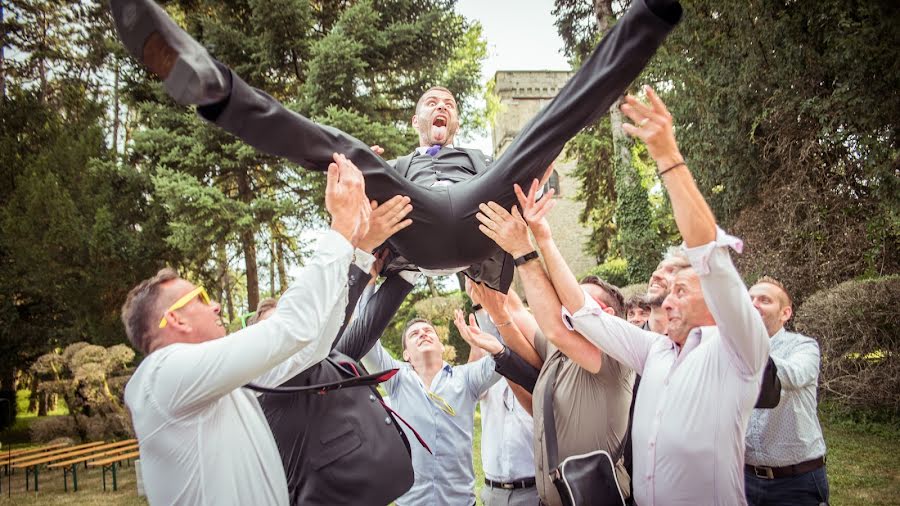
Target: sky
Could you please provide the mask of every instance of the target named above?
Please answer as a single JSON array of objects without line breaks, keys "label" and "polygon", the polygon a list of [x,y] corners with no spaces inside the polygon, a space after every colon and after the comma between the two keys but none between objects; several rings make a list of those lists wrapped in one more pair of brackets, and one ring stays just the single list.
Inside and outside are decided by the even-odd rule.
[{"label": "sky", "polygon": [[[488,45],[488,57],[482,64],[482,83],[486,83],[499,70],[569,70],[570,67],[562,53],[563,42],[557,33],[552,14],[553,0],[458,0],[456,10],[469,20],[480,22],[483,28],[483,35]],[[467,147],[474,147],[491,154],[492,149],[489,131],[485,136],[467,134],[464,143]]]}]

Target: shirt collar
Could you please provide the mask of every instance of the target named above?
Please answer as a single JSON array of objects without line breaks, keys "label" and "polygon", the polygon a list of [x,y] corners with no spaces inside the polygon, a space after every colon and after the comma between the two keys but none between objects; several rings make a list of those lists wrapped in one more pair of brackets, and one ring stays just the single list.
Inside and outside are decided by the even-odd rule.
[{"label": "shirt collar", "polygon": [[[419,155],[423,155],[427,152],[426,151],[431,146],[420,146],[416,148],[416,153]],[[446,148],[454,149],[453,148],[455,147],[451,144],[443,145],[441,149]]]}]

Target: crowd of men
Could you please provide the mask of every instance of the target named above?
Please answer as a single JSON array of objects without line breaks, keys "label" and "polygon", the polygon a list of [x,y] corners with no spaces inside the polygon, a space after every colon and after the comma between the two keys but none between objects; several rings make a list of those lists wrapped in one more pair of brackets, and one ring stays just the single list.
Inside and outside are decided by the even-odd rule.
[{"label": "crowd of men", "polygon": [[[263,301],[246,328],[226,336],[219,305],[202,289],[167,268],[132,289],[121,311],[127,336],[145,357],[124,391],[140,444],[145,489],[152,504],[314,504],[472,505],[476,503],[473,455],[476,409],[480,402],[485,505],[568,505],[572,500],[557,471],[560,463],[602,451],[611,456],[613,487],[629,505],[820,505],[828,502],[824,441],[815,410],[820,356],[816,340],[784,330],[793,313],[790,292],[776,279],[764,277],[747,289],[727,250],[741,251],[743,243],[720,229],[676,143],[670,113],[653,89],[644,87],[646,102],[628,94],[622,106],[625,133],[644,142],[668,196],[684,245],[669,250],[649,279],[646,294],[625,299],[618,288],[593,275],[578,281],[562,257],[546,218],[556,202],[538,179],[572,135],[610,107],[681,18],[681,7],[673,0],[636,0],[571,81],[498,160],[452,145],[460,120],[452,92],[436,86],[420,97],[412,121],[421,145],[411,154],[390,163],[379,157],[381,150],[288,110],[213,59],[150,0],[112,0],[115,25],[128,50],[164,80],[166,90],[181,103],[196,105],[200,115],[260,149],[327,172],[325,202],[332,224],[282,297]],[[392,356],[379,339],[420,276],[464,271],[475,314],[455,313],[454,324],[473,350],[467,363],[453,366],[444,360],[444,345],[433,322],[417,317],[402,332],[402,356]],[[775,380],[775,403],[763,403],[767,375]],[[519,273],[525,297],[509,290],[513,267]],[[577,504],[598,504],[591,496]]]}]

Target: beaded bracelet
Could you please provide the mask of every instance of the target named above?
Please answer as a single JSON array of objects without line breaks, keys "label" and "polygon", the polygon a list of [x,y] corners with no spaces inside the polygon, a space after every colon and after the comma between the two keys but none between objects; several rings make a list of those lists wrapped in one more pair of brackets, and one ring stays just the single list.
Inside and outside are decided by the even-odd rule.
[{"label": "beaded bracelet", "polygon": [[686,166],[686,164],[684,161],[677,163],[661,171],[657,172],[658,176],[661,176],[670,171],[680,166]]}]

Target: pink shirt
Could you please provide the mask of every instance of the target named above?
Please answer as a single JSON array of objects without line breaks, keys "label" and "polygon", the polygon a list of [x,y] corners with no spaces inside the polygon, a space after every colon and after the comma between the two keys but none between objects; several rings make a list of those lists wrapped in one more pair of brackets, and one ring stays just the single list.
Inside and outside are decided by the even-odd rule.
[{"label": "pink shirt", "polygon": [[726,245],[740,252],[741,242],[718,229],[715,242],[686,251],[700,277],[705,300],[718,326],[696,328],[691,331],[680,353],[677,345],[665,336],[641,330],[626,321],[604,313],[589,296],[585,296],[585,305],[571,316],[564,314],[564,321],[615,359],[632,368],[642,376],[635,407],[632,431],[634,474],[632,478],[636,503],[642,506],[665,505],[744,505],[744,439],[749,417],[759,393],[761,377],[769,352],[769,339],[761,318],[753,306],[747,289],[732,263]]}]

